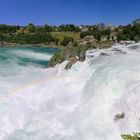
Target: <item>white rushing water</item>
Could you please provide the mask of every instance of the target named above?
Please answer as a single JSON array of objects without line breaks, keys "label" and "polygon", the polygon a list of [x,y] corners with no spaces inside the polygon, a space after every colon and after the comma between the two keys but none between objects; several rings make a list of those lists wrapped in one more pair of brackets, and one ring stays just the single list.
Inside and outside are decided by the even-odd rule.
[{"label": "white rushing water", "polygon": [[[134,44],[136,45],[122,46],[118,45],[108,49],[98,50],[92,50],[87,52],[87,59],[83,62],[76,63],[70,70],[66,71],[64,69],[67,62],[62,63],[54,68],[45,69],[35,65],[19,65],[15,59],[10,60],[10,63],[1,64],[0,69],[0,140],[121,140],[121,134],[136,132],[140,131],[140,104],[139,100],[140,96],[140,44]],[[28,52],[25,56],[35,57],[37,59],[47,59],[44,54],[40,56],[37,52],[37,54]],[[124,116],[114,120],[116,114],[125,114]],[[12,53],[16,55],[16,51]]]}]

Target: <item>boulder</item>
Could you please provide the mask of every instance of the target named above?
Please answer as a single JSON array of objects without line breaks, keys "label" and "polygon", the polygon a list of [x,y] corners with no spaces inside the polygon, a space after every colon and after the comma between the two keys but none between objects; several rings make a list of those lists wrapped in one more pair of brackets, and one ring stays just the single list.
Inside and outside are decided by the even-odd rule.
[{"label": "boulder", "polygon": [[67,70],[71,68],[73,64],[72,62],[68,62],[65,68],[65,70]]},{"label": "boulder", "polygon": [[79,61],[84,61],[85,59],[85,54],[86,52],[85,51],[81,51],[78,56],[79,57]]},{"label": "boulder", "polygon": [[126,118],[125,117],[125,113],[123,112],[119,114],[116,114],[114,117],[114,121],[118,121],[118,120]]},{"label": "boulder", "polygon": [[75,64],[77,61],[77,57],[72,57],[71,59],[67,64],[65,68],[65,70],[67,70],[71,68],[73,64]]}]

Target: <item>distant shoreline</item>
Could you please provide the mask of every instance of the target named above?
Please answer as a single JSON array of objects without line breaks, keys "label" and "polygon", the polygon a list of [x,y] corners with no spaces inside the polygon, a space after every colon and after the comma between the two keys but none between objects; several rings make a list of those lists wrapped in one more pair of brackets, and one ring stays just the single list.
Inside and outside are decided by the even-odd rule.
[{"label": "distant shoreline", "polygon": [[25,44],[11,43],[7,43],[3,45],[0,45],[0,48],[7,48],[12,47],[10,48],[23,47],[35,47],[48,48],[60,48],[60,49],[64,47],[62,46],[53,45],[39,44]]}]

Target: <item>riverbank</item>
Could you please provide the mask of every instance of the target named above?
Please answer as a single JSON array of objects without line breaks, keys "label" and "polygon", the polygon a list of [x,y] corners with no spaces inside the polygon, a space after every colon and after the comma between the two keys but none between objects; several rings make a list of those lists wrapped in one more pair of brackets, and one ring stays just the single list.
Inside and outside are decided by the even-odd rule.
[{"label": "riverbank", "polygon": [[18,47],[30,47],[28,46],[37,47],[42,47],[45,48],[43,47],[52,48],[62,48],[58,46],[52,46],[44,44],[27,44],[13,43],[3,43],[3,46],[2,43],[0,43],[0,48],[4,48],[9,47],[7,48],[11,47],[15,47],[13,48]]},{"label": "riverbank", "polygon": [[83,62],[85,59],[85,55],[87,50],[90,49],[94,49],[98,48],[102,49],[103,48],[107,48],[113,46],[110,44],[105,44],[105,43],[103,44],[99,43],[94,46],[89,44],[85,45],[77,45],[79,44],[69,46],[65,46],[57,45],[53,43],[51,43],[48,45],[42,43],[40,44],[27,44],[11,43],[5,43],[7,42],[3,43],[3,46],[0,46],[2,48],[17,48],[22,47],[20,48],[24,48],[28,47],[26,48],[32,47],[49,48],[60,49],[60,51],[55,53],[54,53],[49,62],[49,67],[53,67],[57,64],[59,64],[65,61],[65,60],[69,61],[69,62],[66,67],[65,69],[69,69],[74,64],[78,61]]}]

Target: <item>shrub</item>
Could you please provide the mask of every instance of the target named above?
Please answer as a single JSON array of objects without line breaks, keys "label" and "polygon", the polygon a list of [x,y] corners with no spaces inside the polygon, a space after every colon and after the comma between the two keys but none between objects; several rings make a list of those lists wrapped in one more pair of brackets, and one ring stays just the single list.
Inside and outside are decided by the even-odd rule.
[{"label": "shrub", "polygon": [[61,45],[64,46],[69,46],[67,45],[71,42],[74,42],[74,39],[71,37],[63,37],[65,38],[61,41]]},{"label": "shrub", "polygon": [[126,134],[121,136],[123,140],[140,140],[140,133],[133,133],[133,135],[128,135]]}]

